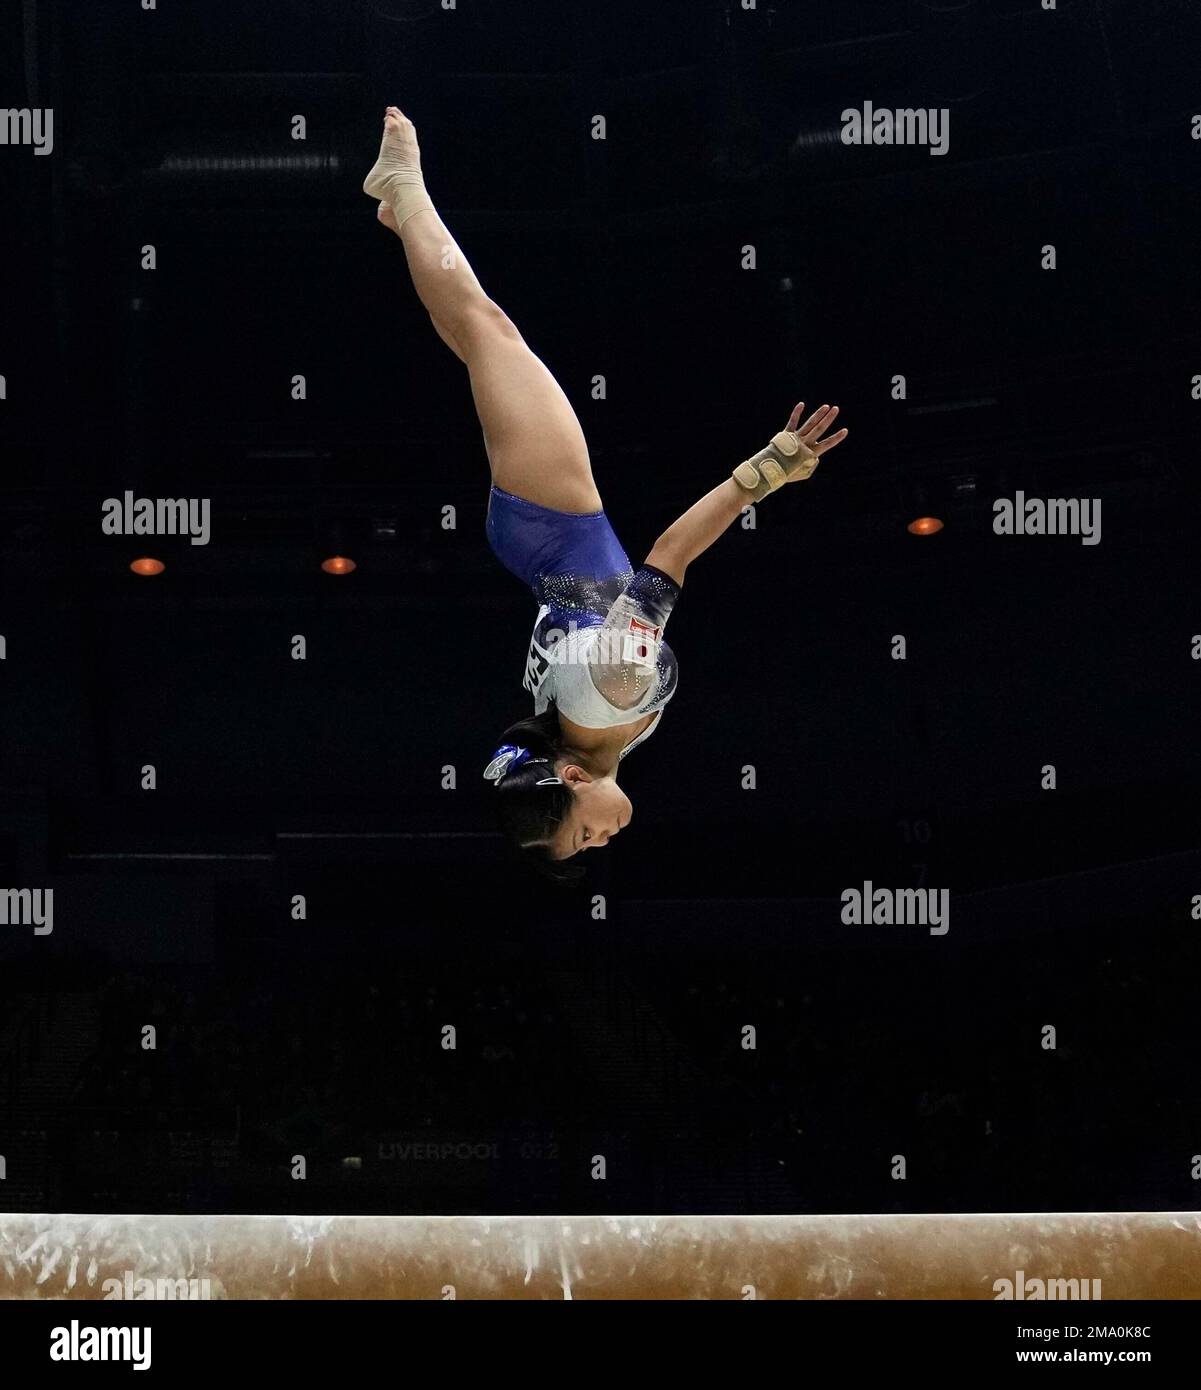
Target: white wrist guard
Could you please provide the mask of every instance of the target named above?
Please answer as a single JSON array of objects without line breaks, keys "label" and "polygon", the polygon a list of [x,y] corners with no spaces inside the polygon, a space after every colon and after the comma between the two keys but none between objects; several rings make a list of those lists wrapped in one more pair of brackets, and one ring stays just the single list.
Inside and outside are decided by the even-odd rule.
[{"label": "white wrist guard", "polygon": [[793,431],[781,431],[774,436],[768,446],[733,470],[732,477],[748,494],[748,501],[759,501],[788,482],[809,479],[820,459]]}]

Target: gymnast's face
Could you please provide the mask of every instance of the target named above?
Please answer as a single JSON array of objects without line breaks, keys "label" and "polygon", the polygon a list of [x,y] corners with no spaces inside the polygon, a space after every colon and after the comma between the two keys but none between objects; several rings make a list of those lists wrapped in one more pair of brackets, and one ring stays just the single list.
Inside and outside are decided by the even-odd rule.
[{"label": "gymnast's face", "polygon": [[585,850],[602,847],[629,824],[632,814],[632,802],[611,777],[594,777],[580,767],[569,764],[559,770],[559,774],[573,792],[573,803],[568,816],[559,825],[550,843],[554,859],[565,859]]}]

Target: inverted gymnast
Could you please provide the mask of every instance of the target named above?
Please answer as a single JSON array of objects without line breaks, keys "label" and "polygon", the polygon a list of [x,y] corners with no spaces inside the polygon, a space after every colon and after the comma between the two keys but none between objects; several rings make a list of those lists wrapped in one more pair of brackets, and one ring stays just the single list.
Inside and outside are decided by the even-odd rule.
[{"label": "inverted gymnast", "polygon": [[577,877],[576,867],[563,863],[581,851],[604,846],[631,822],[632,804],[616,781],[621,760],[653,732],[677,684],[677,662],[662,634],[690,563],[713,543],[745,509],[785,484],[810,478],[820,457],[848,436],[845,427],[824,438],[840,408],[823,404],[798,426],[805,403],[795,406],[783,431],[667,527],[635,573],[603,510],[582,429],[563,391],[502,309],[486,293],[426,193],[414,125],[396,108],[387,107],[379,157],[362,185],[379,202],[378,219],[401,238],[413,284],[440,337],[467,367],[493,480],[486,523],[488,540],[499,561],[532,589],[538,607],[523,684],[534,698],[535,715],[507,728],[483,775],[496,785],[501,825],[507,836],[554,878]]}]

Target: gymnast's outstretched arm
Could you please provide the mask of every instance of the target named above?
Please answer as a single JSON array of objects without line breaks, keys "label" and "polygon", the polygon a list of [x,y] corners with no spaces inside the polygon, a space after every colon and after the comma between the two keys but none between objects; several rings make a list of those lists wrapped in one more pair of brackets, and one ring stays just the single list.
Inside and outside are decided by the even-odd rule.
[{"label": "gymnast's outstretched arm", "polygon": [[798,430],[797,425],[804,407],[803,401],[796,405],[784,430],[776,435],[767,447],[735,469],[731,477],[708,492],[660,536],[641,567],[608,612],[589,657],[593,684],[617,708],[636,708],[656,681],[659,641],[684,580],[688,565],[715,542],[745,507],[787,483],[809,478],[821,456],[848,436],[845,428],[826,438],[822,437],[838,416],[838,406],[822,405]]},{"label": "gymnast's outstretched arm", "polygon": [[782,434],[774,437],[772,445],[736,469],[733,475],[701,498],[660,535],[644,563],[670,576],[680,586],[688,565],[716,541],[750,502],[757,501],[781,485],[809,478],[820,456],[847,438],[848,430],[843,428],[824,440],[822,436],[838,415],[839,407],[823,405],[797,430],[804,402],[797,403]]}]

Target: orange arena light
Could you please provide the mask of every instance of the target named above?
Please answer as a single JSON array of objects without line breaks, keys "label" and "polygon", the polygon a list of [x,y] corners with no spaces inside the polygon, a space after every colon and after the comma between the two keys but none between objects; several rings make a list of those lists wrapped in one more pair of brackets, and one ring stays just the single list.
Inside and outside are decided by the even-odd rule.
[{"label": "orange arena light", "polygon": [[912,535],[932,535],[943,529],[944,523],[938,518],[931,516],[924,516],[911,521],[906,528]]},{"label": "orange arena light", "polygon": [[357,568],[356,564],[352,559],[341,556],[333,556],[322,561],[321,567],[324,572],[337,575],[349,574]]},{"label": "orange arena light", "polygon": [[129,567],[131,571],[139,575],[150,576],[161,574],[165,569],[164,563],[151,557],[140,557],[132,562]]}]

